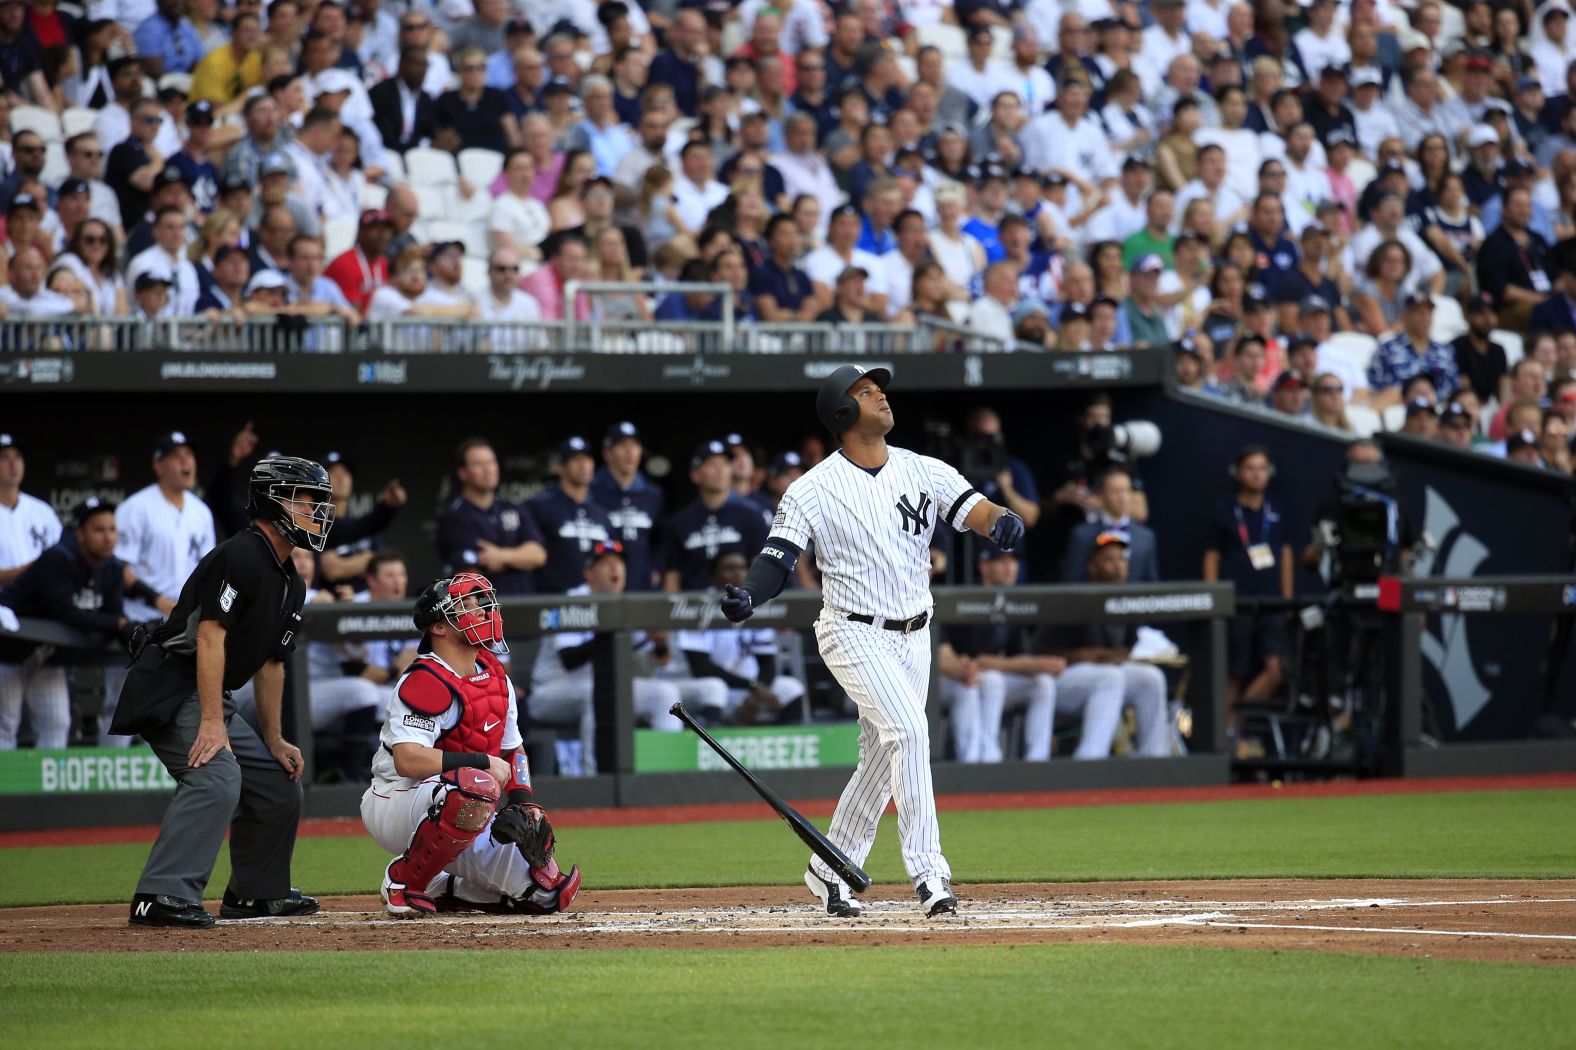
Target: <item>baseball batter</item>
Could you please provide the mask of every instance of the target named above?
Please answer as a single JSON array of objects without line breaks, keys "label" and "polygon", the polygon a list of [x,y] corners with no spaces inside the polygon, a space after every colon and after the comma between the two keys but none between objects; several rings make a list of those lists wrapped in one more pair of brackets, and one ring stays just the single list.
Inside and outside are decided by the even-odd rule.
[{"label": "baseball batter", "polygon": [[563,875],[552,856],[555,838],[542,808],[533,802],[529,769],[522,748],[515,691],[497,656],[507,651],[496,593],[488,579],[470,572],[432,582],[417,599],[414,620],[422,635],[418,657],[396,685],[361,808],[364,825],[382,848],[397,855],[386,868],[380,891],[390,915],[412,919],[445,910],[543,914],[567,910],[581,883],[578,867]]},{"label": "baseball batter", "polygon": [[[860,758],[833,816],[828,835],[857,865],[865,863],[888,799],[895,798],[903,860],[925,916],[957,911],[950,868],[943,854],[933,792],[926,712],[931,648],[929,639],[931,539],[938,524],[986,535],[1003,549],[1014,549],[1023,538],[1023,522],[1004,508],[988,501],[949,465],[885,443],[895,419],[885,393],[891,371],[845,364],[826,377],[817,394],[817,414],[842,443],[839,449],[790,485],[779,503],[767,542],[753,564],[743,587],[727,584],[721,606],[728,619],[741,623],[761,604],[780,593],[798,556],[813,540],[817,566],[822,574],[824,607],[814,627],[822,659],[860,711]],[[862,908],[844,883],[813,857],[804,880],[831,916],[858,916]]]}]

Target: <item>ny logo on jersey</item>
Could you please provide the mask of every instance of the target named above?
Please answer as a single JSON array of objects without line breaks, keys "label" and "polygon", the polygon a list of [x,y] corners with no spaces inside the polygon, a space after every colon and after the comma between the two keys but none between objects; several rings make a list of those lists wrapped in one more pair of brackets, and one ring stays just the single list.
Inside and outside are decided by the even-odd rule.
[{"label": "ny logo on jersey", "polygon": [[189,539],[189,557],[195,561],[200,561],[205,551],[202,538],[194,535]]},{"label": "ny logo on jersey", "polygon": [[930,526],[929,511],[932,502],[928,493],[920,492],[916,507],[907,496],[900,497],[896,507],[901,517],[901,529],[906,532],[911,531],[915,536],[920,535]]},{"label": "ny logo on jersey", "polygon": [[29,537],[36,548],[41,552],[50,545],[49,537],[45,528],[41,526],[33,526],[29,528]]}]

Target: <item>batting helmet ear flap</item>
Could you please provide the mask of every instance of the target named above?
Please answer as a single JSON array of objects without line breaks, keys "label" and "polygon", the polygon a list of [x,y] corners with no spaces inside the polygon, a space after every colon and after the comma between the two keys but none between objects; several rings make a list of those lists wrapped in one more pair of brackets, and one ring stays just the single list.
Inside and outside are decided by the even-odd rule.
[{"label": "batting helmet ear flap", "polygon": [[885,367],[866,368],[850,364],[837,367],[824,378],[817,392],[817,411],[823,422],[834,435],[840,436],[857,422],[859,413],[858,404],[848,391],[863,378],[869,378],[884,390],[891,379],[891,372]]}]

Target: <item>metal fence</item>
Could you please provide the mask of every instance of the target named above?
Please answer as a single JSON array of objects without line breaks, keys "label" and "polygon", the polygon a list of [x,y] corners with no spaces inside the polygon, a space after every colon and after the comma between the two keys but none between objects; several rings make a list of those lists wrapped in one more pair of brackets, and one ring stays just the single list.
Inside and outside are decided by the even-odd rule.
[{"label": "metal fence", "polygon": [[[984,336],[966,326],[926,319],[914,325],[885,324],[767,323],[737,319],[733,289],[726,284],[675,284],[567,283],[566,303],[585,293],[593,303],[588,319],[532,322],[404,316],[355,324],[336,316],[310,317],[286,314],[238,319],[201,316],[146,319],[122,317],[72,316],[46,319],[0,318],[0,352],[116,351],[162,351],[238,354],[477,354],[567,352],[662,354],[729,353],[771,354],[802,353],[847,356],[948,352],[993,353],[1014,350],[1044,352],[1041,347]],[[721,303],[720,319],[704,321],[652,321],[602,308],[612,301],[637,296],[655,299],[664,294],[714,294]]]}]

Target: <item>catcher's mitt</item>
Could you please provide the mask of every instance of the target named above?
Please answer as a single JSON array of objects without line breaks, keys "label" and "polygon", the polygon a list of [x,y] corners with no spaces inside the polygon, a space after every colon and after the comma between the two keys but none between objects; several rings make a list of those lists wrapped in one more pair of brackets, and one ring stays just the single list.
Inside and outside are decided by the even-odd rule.
[{"label": "catcher's mitt", "polygon": [[498,812],[492,823],[491,836],[496,843],[514,844],[533,869],[544,867],[553,854],[555,842],[552,828],[542,808],[533,804],[518,803],[506,807]]}]

